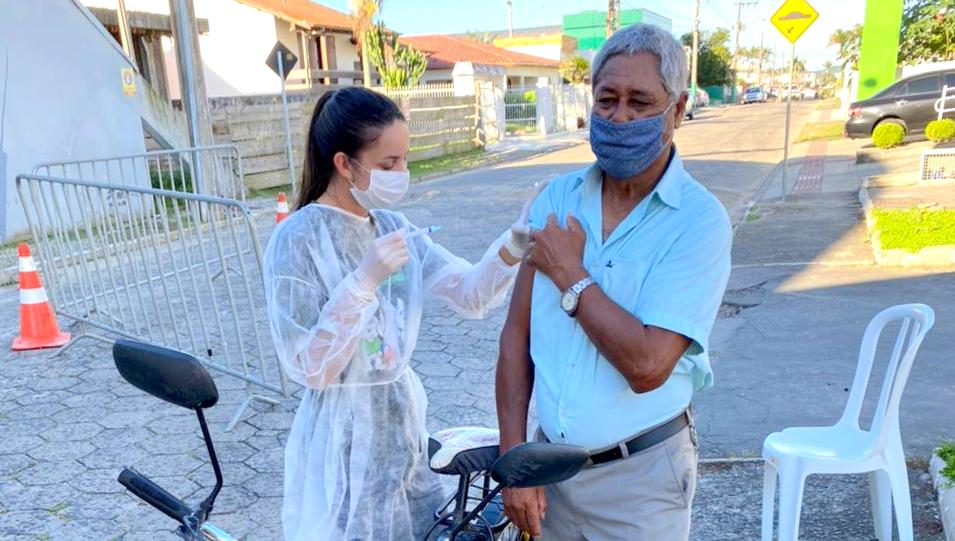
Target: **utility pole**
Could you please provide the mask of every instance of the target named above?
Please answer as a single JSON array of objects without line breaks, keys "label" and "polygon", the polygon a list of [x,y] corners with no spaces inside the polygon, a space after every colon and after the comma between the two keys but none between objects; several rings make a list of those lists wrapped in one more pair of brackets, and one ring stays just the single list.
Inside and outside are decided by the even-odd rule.
[{"label": "utility pole", "polygon": [[507,11],[508,29],[508,37],[511,38],[513,37],[513,4],[512,0],[506,0]]},{"label": "utility pole", "polygon": [[606,37],[609,38],[614,32],[616,28],[619,8],[619,0],[608,0],[608,9],[606,23]]},{"label": "utility pole", "polygon": [[757,75],[756,84],[761,87],[763,86],[762,79],[763,74],[764,50],[764,34],[765,33],[761,32],[761,36],[759,49],[758,54],[759,54],[758,61],[758,70]]},{"label": "utility pole", "polygon": [[695,12],[693,24],[691,67],[691,90],[690,99],[693,100],[690,105],[691,109],[695,106],[696,100],[698,81],[699,36],[700,0],[696,0],[695,5]]},{"label": "utility pole", "polygon": [[786,202],[788,167],[789,143],[789,137],[793,83],[795,60],[795,42],[793,42],[791,51],[788,87],[787,94],[787,103],[785,129],[784,142],[784,151],[782,175],[782,201]]},{"label": "utility pole", "polygon": [[[197,26],[193,0],[169,0],[174,40],[179,67],[180,84],[182,105],[185,112],[188,126],[189,144],[194,148],[212,144],[212,134],[202,61],[199,50]],[[197,150],[193,155],[196,176],[194,180],[197,194],[212,193],[211,188],[205,185],[203,171],[203,163]],[[212,167],[206,167],[206,171],[212,171]]]},{"label": "utility pole", "polygon": [[758,5],[758,1],[745,2],[741,0],[739,0],[735,3],[738,9],[736,25],[736,33],[732,66],[734,72],[737,70],[739,51],[740,36],[742,28],[742,11],[743,7],[749,7]]},{"label": "utility pole", "polygon": [[776,59],[777,57],[776,46],[774,43],[773,50],[771,60],[771,80],[770,89],[774,89],[776,85]]}]

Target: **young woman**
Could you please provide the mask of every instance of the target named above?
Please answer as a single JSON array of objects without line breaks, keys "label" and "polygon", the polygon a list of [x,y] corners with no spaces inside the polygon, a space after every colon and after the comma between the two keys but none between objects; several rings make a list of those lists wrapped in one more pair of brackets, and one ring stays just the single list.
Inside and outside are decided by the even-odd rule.
[{"label": "young woman", "polygon": [[401,213],[386,209],[400,200],[408,188],[409,129],[398,107],[386,97],[358,86],[326,93],[315,107],[309,131],[303,178],[294,212],[274,231],[265,254],[265,281],[270,324],[278,355],[290,378],[306,386],[286,447],[283,525],[286,540],[405,541],[422,538],[443,498],[437,478],[427,468],[425,415],[427,399],[419,379],[409,366],[418,335],[423,303],[430,298],[445,302],[464,318],[480,318],[503,301],[528,241],[525,217],[500,237],[474,266],[431,241]]}]

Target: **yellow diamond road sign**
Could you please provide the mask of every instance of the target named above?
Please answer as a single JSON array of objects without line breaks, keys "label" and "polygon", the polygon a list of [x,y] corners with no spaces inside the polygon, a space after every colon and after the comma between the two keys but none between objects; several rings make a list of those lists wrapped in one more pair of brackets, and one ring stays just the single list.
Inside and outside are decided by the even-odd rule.
[{"label": "yellow diamond road sign", "polygon": [[790,42],[795,43],[799,38],[818,17],[818,12],[805,0],[786,0],[771,18],[772,23]]}]

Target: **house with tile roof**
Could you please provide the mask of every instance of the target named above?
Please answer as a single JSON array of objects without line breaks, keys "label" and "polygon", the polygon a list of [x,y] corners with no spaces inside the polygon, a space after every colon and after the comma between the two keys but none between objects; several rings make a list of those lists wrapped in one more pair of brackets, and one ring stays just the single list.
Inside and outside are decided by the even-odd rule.
[{"label": "house with tile roof", "polygon": [[546,82],[557,85],[560,81],[558,60],[534,56],[484,43],[462,36],[444,35],[402,36],[399,41],[424,52],[428,60],[428,69],[421,83],[450,83],[454,81],[455,75],[463,72],[490,77],[501,77],[502,86],[509,88],[535,86],[540,82]]},{"label": "house with tile roof", "polygon": [[[260,94],[273,94],[279,91],[279,79],[264,63],[276,42],[281,41],[299,60],[288,79],[291,89],[301,89],[320,84],[361,84],[360,57],[351,31],[352,21],[349,15],[309,0],[194,0],[195,13],[199,23],[199,46],[203,62],[207,94],[210,98]],[[172,36],[159,34],[158,43],[140,41],[140,35],[156,35],[153,28],[139,28],[133,21],[132,30],[137,63],[163,66],[149,71],[162,75],[152,82],[162,94],[177,100],[180,94],[176,59]],[[168,26],[169,0],[125,0],[128,20],[149,22],[152,27]],[[118,39],[115,24],[116,0],[81,0]]]}]

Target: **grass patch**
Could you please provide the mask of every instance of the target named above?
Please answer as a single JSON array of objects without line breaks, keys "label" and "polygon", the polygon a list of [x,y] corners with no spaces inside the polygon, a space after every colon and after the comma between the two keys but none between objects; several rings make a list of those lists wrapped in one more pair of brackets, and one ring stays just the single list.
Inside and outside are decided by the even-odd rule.
[{"label": "grass patch", "polygon": [[487,155],[483,149],[475,149],[466,152],[443,156],[412,162],[408,165],[412,179],[417,179],[425,176],[436,175],[453,171],[473,168],[482,165]]},{"label": "grass patch", "polygon": [[941,474],[948,480],[949,488],[955,483],[955,442],[947,441],[941,444],[935,453],[946,463],[945,467],[941,470]]},{"label": "grass patch", "polygon": [[796,143],[800,142],[816,140],[825,140],[842,138],[844,134],[844,122],[840,121],[827,121],[825,122],[812,122],[805,124]]},{"label": "grass patch", "polygon": [[748,222],[752,222],[760,220],[762,217],[762,211],[755,205],[747,211],[746,220]]},{"label": "grass patch", "polygon": [[915,208],[911,209],[875,209],[873,214],[875,219],[876,229],[879,233],[882,249],[899,249],[912,253],[916,253],[923,248],[932,246],[955,245],[955,210],[927,210]]},{"label": "grass patch", "polygon": [[[259,189],[250,189],[247,194],[247,199],[253,199],[262,198],[275,199],[278,193],[283,192],[290,196],[290,187],[287,183],[282,185]],[[293,203],[290,199],[289,203],[290,207]]]}]

